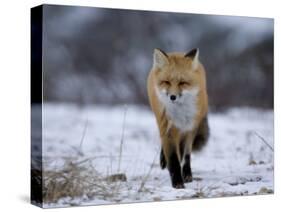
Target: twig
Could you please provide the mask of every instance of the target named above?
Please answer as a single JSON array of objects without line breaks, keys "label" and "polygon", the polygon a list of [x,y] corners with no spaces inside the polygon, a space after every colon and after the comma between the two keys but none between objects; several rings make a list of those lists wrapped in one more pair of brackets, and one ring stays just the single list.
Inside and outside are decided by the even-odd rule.
[{"label": "twig", "polygon": [[153,168],[153,166],[155,163],[156,159],[159,154],[159,150],[155,155],[153,161],[150,166],[150,167],[145,177],[144,177],[138,190],[138,192],[141,192],[143,189],[145,185],[145,184],[149,177]]},{"label": "twig", "polygon": [[124,141],[125,124],[126,118],[127,109],[127,105],[125,105],[124,110],[123,122],[122,127],[122,131],[120,143],[119,156],[118,166],[117,173],[121,172],[120,171],[121,162],[123,145]]},{"label": "twig", "polygon": [[88,117],[86,120],[85,126],[83,130],[83,132],[80,143],[79,148],[79,155],[80,155],[84,156],[83,155],[82,147],[83,143],[86,133],[88,125]]},{"label": "twig", "polygon": [[256,136],[260,138],[261,141],[265,144],[266,144],[266,146],[270,148],[272,151],[273,152],[274,152],[274,148],[261,136],[256,132],[254,130],[253,132]]}]

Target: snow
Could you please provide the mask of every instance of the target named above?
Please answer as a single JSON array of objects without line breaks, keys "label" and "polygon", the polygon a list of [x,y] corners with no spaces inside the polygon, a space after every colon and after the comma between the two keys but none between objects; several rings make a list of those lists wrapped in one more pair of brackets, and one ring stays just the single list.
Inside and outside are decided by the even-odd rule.
[{"label": "snow", "polygon": [[[124,173],[127,178],[127,182],[119,182],[120,190],[112,197],[107,198],[96,196],[90,198],[86,196],[73,198],[67,197],[51,203],[44,203],[44,207],[61,207],[73,205],[89,205],[136,202],[199,198],[273,193],[274,189],[273,181],[274,169],[274,163],[273,152],[264,142],[273,147],[273,111],[248,108],[234,108],[222,113],[209,113],[209,122],[211,134],[208,144],[203,151],[192,155],[192,167],[194,179],[192,183],[185,184],[185,189],[175,189],[171,187],[168,171],[160,169],[159,163],[160,141],[154,116],[148,108],[131,105],[119,106],[98,106],[94,105],[83,107],[67,104],[43,104],[43,148],[44,170],[55,170],[64,164],[64,159],[74,157],[80,152],[82,159],[89,158],[96,170],[104,176],[116,173]],[[122,151],[119,171],[120,145],[122,139]]]}]

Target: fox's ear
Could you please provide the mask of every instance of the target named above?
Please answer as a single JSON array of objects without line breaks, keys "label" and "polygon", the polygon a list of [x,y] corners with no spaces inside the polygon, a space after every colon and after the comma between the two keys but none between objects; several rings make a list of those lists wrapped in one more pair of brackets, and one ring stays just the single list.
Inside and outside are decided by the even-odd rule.
[{"label": "fox's ear", "polygon": [[154,49],[153,62],[153,68],[161,68],[169,63],[168,56],[165,52],[159,49]]},{"label": "fox's ear", "polygon": [[193,69],[197,69],[199,62],[199,48],[194,48],[196,49],[193,49],[187,53],[186,52],[185,57],[191,58],[192,60],[192,67]]}]

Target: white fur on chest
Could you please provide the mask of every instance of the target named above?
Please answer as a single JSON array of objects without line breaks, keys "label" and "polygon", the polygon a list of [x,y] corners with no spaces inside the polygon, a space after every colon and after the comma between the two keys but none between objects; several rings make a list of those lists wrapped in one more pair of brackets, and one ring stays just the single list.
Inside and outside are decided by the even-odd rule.
[{"label": "white fur on chest", "polygon": [[188,91],[184,91],[181,96],[174,102],[172,102],[169,98],[164,92],[158,91],[157,90],[157,94],[160,100],[163,104],[166,111],[166,114],[174,125],[183,132],[189,131],[193,129],[194,124],[194,120],[197,112],[197,100],[198,88],[194,88]]}]

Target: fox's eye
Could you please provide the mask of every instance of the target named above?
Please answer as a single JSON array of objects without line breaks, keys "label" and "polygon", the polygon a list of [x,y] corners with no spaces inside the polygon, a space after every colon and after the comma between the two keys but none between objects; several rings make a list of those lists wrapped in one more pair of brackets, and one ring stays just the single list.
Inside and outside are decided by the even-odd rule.
[{"label": "fox's eye", "polygon": [[191,84],[189,82],[185,81],[181,81],[179,84],[179,86],[189,86]]},{"label": "fox's eye", "polygon": [[165,85],[170,85],[170,82],[166,80],[160,82],[162,83],[160,84]]}]

